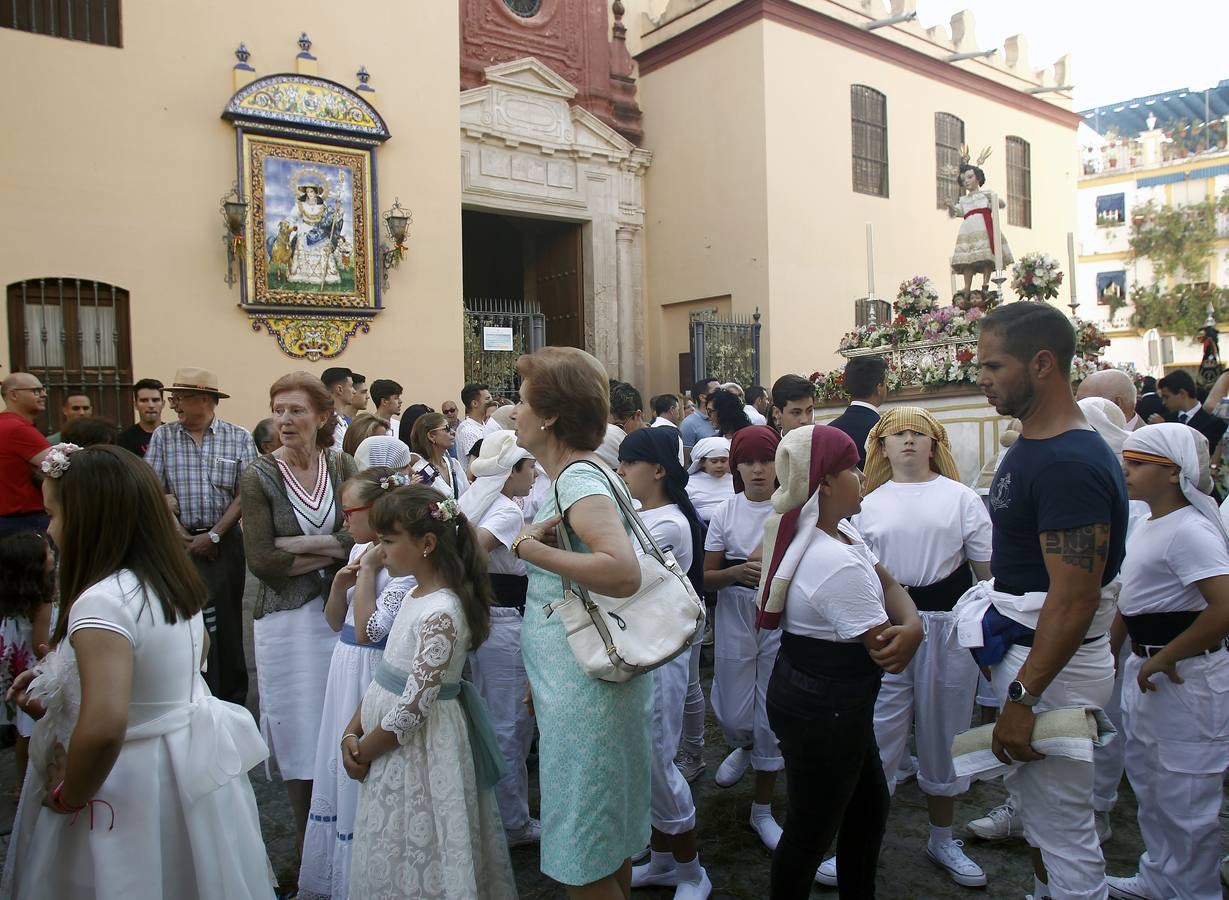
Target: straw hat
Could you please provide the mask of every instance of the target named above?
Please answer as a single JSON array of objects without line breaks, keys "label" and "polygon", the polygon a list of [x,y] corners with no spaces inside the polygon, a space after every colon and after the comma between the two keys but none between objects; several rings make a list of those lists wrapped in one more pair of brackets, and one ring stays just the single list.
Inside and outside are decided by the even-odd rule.
[{"label": "straw hat", "polygon": [[231,396],[219,390],[217,377],[214,372],[200,368],[184,367],[176,370],[174,381],[169,387],[170,393],[183,392],[192,392],[209,393],[220,399],[226,399]]}]

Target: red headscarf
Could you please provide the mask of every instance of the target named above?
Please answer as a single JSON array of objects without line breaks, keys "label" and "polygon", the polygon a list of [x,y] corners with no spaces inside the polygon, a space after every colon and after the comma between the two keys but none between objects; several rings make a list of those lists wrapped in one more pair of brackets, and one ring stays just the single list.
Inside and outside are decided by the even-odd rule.
[{"label": "red headscarf", "polygon": [[745,486],[738,470],[738,464],[774,460],[778,446],[782,440],[776,430],[766,425],[743,427],[735,432],[731,440],[729,458],[735,494],[744,492]]}]

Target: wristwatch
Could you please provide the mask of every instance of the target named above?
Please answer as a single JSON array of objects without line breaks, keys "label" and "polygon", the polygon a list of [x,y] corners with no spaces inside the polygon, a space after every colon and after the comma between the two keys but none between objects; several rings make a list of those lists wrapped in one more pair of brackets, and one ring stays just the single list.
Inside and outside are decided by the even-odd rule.
[{"label": "wristwatch", "polygon": [[208,533],[208,537],[213,544],[219,544],[221,539],[221,535],[214,531],[210,530]]},{"label": "wristwatch", "polygon": [[1012,702],[1028,707],[1033,707],[1039,702],[1040,697],[1030,694],[1020,680],[1014,680],[1009,685],[1007,691],[1008,699]]}]

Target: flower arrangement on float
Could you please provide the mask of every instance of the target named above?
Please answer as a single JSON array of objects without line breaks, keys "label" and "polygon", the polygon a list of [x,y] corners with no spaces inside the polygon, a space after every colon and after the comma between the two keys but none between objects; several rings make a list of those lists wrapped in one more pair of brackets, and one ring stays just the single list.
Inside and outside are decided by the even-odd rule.
[{"label": "flower arrangement on float", "polygon": [[894,307],[895,311],[902,316],[919,316],[933,309],[938,305],[939,295],[934,283],[926,276],[919,275],[900,283]]},{"label": "flower arrangement on float", "polygon": [[1024,255],[1012,268],[1011,287],[1021,299],[1032,300],[1047,300],[1056,298],[1065,274],[1060,270],[1058,261],[1053,257],[1041,252],[1035,252]]},{"label": "flower arrangement on float", "polygon": [[[887,362],[886,385],[889,392],[910,388],[931,389],[946,387],[966,387],[976,384],[979,368],[976,352],[979,323],[986,313],[982,308],[926,307],[926,277],[918,276],[902,283],[896,306],[897,314],[891,321],[862,326],[846,333],[840,340],[838,348],[843,356],[884,356]],[[1110,342],[1101,328],[1092,322],[1076,319],[1073,323],[1076,333],[1076,352],[1072,367],[1072,381],[1079,382],[1093,371],[1112,367],[1100,357]],[[847,399],[842,368],[829,371],[812,373],[809,380],[815,385],[819,402],[835,402]],[[1028,290],[1044,292],[1053,289],[1061,282],[1062,272],[1051,272],[1050,263],[1025,262],[1045,254],[1030,254],[1020,262],[1034,276]]]}]

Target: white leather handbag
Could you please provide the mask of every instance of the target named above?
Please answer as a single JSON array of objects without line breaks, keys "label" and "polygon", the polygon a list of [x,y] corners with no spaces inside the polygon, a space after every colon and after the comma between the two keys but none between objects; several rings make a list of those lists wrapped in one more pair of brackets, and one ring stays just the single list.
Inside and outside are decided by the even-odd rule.
[{"label": "white leather handbag", "polygon": [[[615,598],[593,592],[563,576],[563,596],[544,607],[547,617],[559,614],[570,646],[581,668],[591,677],[608,682],[625,682],[660,666],[688,650],[705,628],[705,606],[671,551],[659,548],[627,498],[603,467],[583,459],[611,482],[612,492],[621,513],[644,552],[639,557],[640,587],[631,597]],[[571,552],[572,546],[565,518],[557,529],[559,546]],[[556,481],[556,507],[560,509],[557,486],[567,468]]]}]

